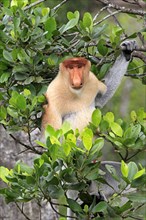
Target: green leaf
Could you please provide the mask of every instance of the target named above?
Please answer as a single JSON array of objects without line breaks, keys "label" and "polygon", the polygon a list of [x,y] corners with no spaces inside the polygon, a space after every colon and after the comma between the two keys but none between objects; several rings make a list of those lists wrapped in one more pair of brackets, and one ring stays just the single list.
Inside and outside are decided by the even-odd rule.
[{"label": "green leaf", "polygon": [[93,112],[92,117],[92,123],[97,127],[98,127],[101,121],[102,115],[100,110],[98,109],[97,109]]},{"label": "green leaf", "polygon": [[133,162],[129,162],[128,167],[128,171],[129,169],[128,174],[128,180],[132,181],[135,175],[138,171],[138,169],[137,165]]},{"label": "green leaf", "polygon": [[111,63],[106,63],[105,65],[104,63],[100,69],[100,71],[98,75],[98,78],[101,79],[103,78],[111,66]]},{"label": "green leaf", "polygon": [[101,55],[104,56],[107,54],[108,50],[108,48],[104,45],[106,45],[106,41],[104,39],[100,39],[102,40],[99,40],[97,47],[98,50]]},{"label": "green leaf", "polygon": [[7,108],[7,112],[10,116],[14,118],[18,118],[18,111],[17,113],[16,109],[13,108],[9,106]]},{"label": "green leaf", "polygon": [[53,36],[53,31],[55,31],[57,27],[56,21],[55,18],[51,17],[45,22],[45,31],[49,31],[48,32],[46,36],[48,40],[49,39]]},{"label": "green leaf", "polygon": [[69,207],[72,211],[77,213],[80,212],[82,213],[83,212],[81,206],[75,201],[73,199],[67,198],[67,202],[69,205]]},{"label": "green leaf", "polygon": [[6,176],[8,176],[10,172],[8,169],[2,166],[0,168],[0,178],[6,183],[10,182],[6,179]]},{"label": "green leaf", "polygon": [[144,192],[145,193],[141,193],[135,192],[137,193],[130,193],[132,194],[125,196],[131,201],[141,203],[146,203],[146,193]]},{"label": "green leaf", "polygon": [[121,172],[124,177],[128,177],[128,166],[122,159],[121,166]]},{"label": "green leaf", "polygon": [[[135,176],[131,184],[131,187],[134,188],[139,188],[139,190],[141,186],[142,187],[145,185],[146,181],[146,173],[143,174],[139,177],[135,178]],[[138,173],[140,172],[139,170]]]},{"label": "green leaf", "polygon": [[54,185],[49,185],[48,188],[49,196],[54,199],[58,199],[64,195],[64,191],[63,190],[60,186]]},{"label": "green leaf", "polygon": [[14,61],[11,53],[5,50],[3,50],[3,56],[7,61],[12,62]]},{"label": "green leaf", "polygon": [[71,20],[75,18],[79,19],[79,11],[75,11],[74,13],[69,11],[67,14],[68,21],[69,20]]},{"label": "green leaf", "polygon": [[15,167],[14,169],[19,173],[21,172],[22,173],[26,173],[30,175],[32,175],[34,171],[33,172],[33,168],[32,168],[26,164],[24,163],[18,162]]},{"label": "green leaf", "polygon": [[132,139],[134,143],[135,141],[138,137],[141,130],[141,125],[139,124],[135,124],[137,125],[132,125],[127,129],[126,130],[124,133],[124,137],[125,141],[127,139]]},{"label": "green leaf", "polygon": [[47,145],[42,142],[37,140],[35,142],[40,146],[46,148],[48,148],[45,146]]},{"label": "green leaf", "polygon": [[27,97],[31,95],[31,94],[30,90],[26,89],[24,89],[23,93],[25,97]]},{"label": "green leaf", "polygon": [[0,106],[0,120],[2,120],[6,119],[7,115],[7,111],[5,107],[4,106]]},{"label": "green leaf", "polygon": [[91,155],[96,153],[97,152],[98,152],[103,148],[104,144],[104,139],[102,138],[97,138],[95,141],[93,146],[90,152]]},{"label": "green leaf", "polygon": [[139,171],[134,175],[133,179],[136,179],[140,177],[144,174],[145,174],[146,170],[145,172],[145,168],[143,168],[143,169]]},{"label": "green leaf", "polygon": [[131,114],[130,115],[133,122],[135,122],[137,119],[137,115],[135,111],[131,111]]},{"label": "green leaf", "polygon": [[51,8],[46,7],[48,8],[42,8],[42,15],[44,16],[49,15],[50,9]]},{"label": "green leaf", "polygon": [[85,12],[83,18],[83,24],[85,28],[88,28],[91,32],[93,28],[93,20],[91,14],[89,12]]},{"label": "green leaf", "polygon": [[111,128],[111,129],[114,133],[115,134],[120,137],[122,137],[123,133],[123,131],[120,125],[114,122],[113,122],[110,124]]},{"label": "green leaf", "polygon": [[26,100],[24,96],[23,95],[19,95],[17,98],[16,105],[17,103],[17,108],[19,108],[21,110],[25,110],[26,108]]},{"label": "green leaf", "polygon": [[74,18],[72,19],[64,26],[60,29],[60,33],[62,34],[68,30],[76,26],[78,22],[78,18]]},{"label": "green leaf", "polygon": [[105,116],[103,116],[103,119],[109,123],[109,124],[113,122],[114,122],[114,114],[111,112],[107,112]]},{"label": "green leaf", "polygon": [[83,144],[87,151],[88,150],[89,151],[91,149],[92,145],[93,133],[91,129],[87,128],[86,127],[82,133],[82,138]]},{"label": "green leaf", "polygon": [[7,72],[8,73],[3,73],[0,78],[0,83],[2,83],[7,82],[11,74]]},{"label": "green leaf", "polygon": [[101,202],[100,202],[95,206],[94,207],[92,210],[93,214],[101,212],[104,212],[107,208],[107,203],[103,201]]},{"label": "green leaf", "polygon": [[64,151],[65,155],[68,156],[69,156],[69,155],[71,151],[71,147],[70,143],[66,143],[68,142],[64,143],[63,142],[63,146],[62,144]]}]

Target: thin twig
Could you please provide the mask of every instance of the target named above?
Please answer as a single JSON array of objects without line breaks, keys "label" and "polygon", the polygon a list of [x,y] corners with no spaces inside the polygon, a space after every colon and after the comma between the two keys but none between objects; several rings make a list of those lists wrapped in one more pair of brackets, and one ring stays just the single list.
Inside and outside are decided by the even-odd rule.
[{"label": "thin twig", "polygon": [[[139,47],[138,49],[136,49],[136,51],[133,52],[132,55],[134,57],[140,58],[145,64],[146,62],[146,55],[143,53],[139,51],[141,50],[137,50],[140,49]],[[140,48],[142,49],[144,48]],[[146,50],[145,51],[146,53]]]},{"label": "thin twig", "polygon": [[47,1],[45,0],[38,0],[38,1],[31,4],[25,7],[24,10],[27,10],[41,3]]},{"label": "thin twig", "polygon": [[53,8],[54,12],[55,11],[68,1],[70,0],[65,0],[63,1]]},{"label": "thin twig", "polygon": [[[140,68],[145,67],[146,65],[146,64],[140,66],[127,70],[127,72],[128,72],[139,69]],[[144,74],[140,74],[138,75],[142,75]]]},{"label": "thin twig", "polygon": [[114,4],[113,4],[110,2],[106,0],[97,0],[106,5],[108,5],[113,8],[120,11],[120,12],[125,13],[133,14],[142,16],[146,15],[146,12],[142,10],[137,10],[129,8],[123,7],[125,6],[121,6]]},{"label": "thin twig", "polygon": [[42,152],[39,151],[34,148],[33,149],[28,145],[25,144],[19,140],[14,136],[11,134],[10,135],[15,141],[23,146],[28,150],[29,150],[34,153],[41,155],[42,155]]},{"label": "thin twig", "polygon": [[[127,37],[127,35],[124,30],[124,29],[115,15],[112,15],[114,19],[116,24],[121,28],[125,37]],[[111,12],[110,8],[107,8],[107,11],[111,14],[112,14],[112,10]]]},{"label": "thin twig", "polygon": [[22,214],[27,220],[31,220],[24,212],[17,203],[16,201],[15,203],[16,205],[19,210]]},{"label": "thin twig", "polygon": [[127,158],[126,161],[128,161],[134,157],[141,152],[141,150],[137,150],[137,152]]},{"label": "thin twig", "polygon": [[110,17],[121,12],[121,10],[117,11],[115,11],[112,13],[106,16],[102,19],[99,21],[98,22],[94,23],[94,27],[95,26],[101,23]]},{"label": "thin twig", "polygon": [[123,76],[132,77],[142,78],[146,76],[146,73],[141,74],[137,73],[135,74],[126,74]]},{"label": "thin twig", "polygon": [[93,21],[94,22],[101,13],[108,8],[110,7],[108,6],[104,6],[106,7],[101,8],[99,12],[94,16]]}]

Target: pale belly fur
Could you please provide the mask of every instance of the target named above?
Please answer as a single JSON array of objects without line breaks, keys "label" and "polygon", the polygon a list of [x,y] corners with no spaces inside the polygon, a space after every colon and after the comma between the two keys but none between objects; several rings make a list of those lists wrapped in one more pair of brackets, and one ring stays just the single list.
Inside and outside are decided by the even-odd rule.
[{"label": "pale belly fur", "polygon": [[91,121],[92,114],[95,109],[95,107],[94,103],[89,107],[83,107],[81,111],[73,113],[70,113],[63,117],[63,122],[67,121],[68,122],[69,122],[73,130],[74,130],[78,128],[80,132],[81,131],[82,131],[84,127],[86,127]]}]

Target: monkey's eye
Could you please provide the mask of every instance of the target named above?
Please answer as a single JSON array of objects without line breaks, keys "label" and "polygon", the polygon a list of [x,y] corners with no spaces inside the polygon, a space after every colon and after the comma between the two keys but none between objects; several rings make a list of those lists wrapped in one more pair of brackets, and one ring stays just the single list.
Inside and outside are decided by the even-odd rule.
[{"label": "monkey's eye", "polygon": [[83,65],[82,64],[78,64],[78,68],[82,68]]},{"label": "monkey's eye", "polygon": [[71,64],[69,67],[69,69],[73,69],[74,68]]}]

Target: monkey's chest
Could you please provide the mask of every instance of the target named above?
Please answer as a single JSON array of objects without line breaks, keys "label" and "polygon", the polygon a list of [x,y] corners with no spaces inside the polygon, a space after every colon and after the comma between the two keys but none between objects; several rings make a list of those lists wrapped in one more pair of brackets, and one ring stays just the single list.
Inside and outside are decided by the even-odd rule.
[{"label": "monkey's chest", "polygon": [[77,128],[81,131],[82,129],[88,125],[91,120],[91,118],[92,114],[95,109],[95,107],[94,102],[91,106],[87,107],[83,107],[80,111],[74,112],[69,113],[64,116],[63,118],[63,122],[65,121],[69,122],[73,130]]}]

